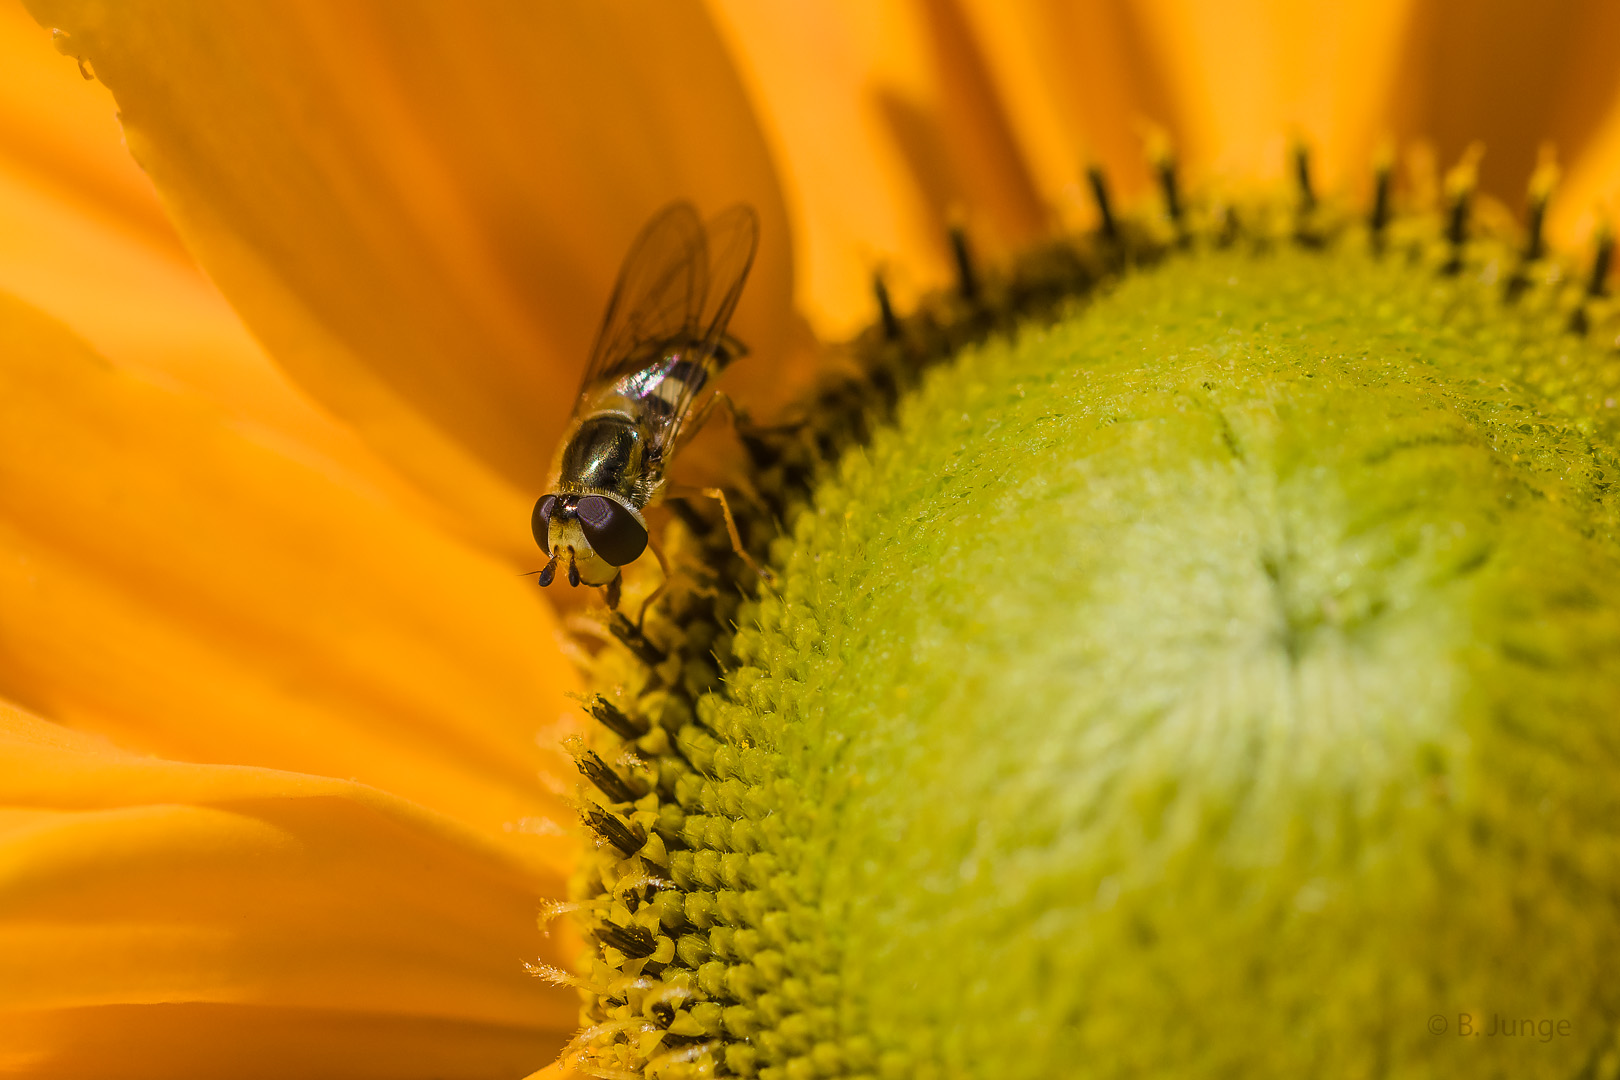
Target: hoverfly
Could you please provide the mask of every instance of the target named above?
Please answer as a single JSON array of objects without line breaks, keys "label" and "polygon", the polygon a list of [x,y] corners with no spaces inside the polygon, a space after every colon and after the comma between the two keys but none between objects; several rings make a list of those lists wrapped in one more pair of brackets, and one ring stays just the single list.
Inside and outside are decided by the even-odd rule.
[{"label": "hoverfly", "polygon": [[[757,214],[747,205],[732,206],[704,225],[691,203],[680,201],[665,207],[642,229],[626,257],[585,372],[569,428],[554,467],[549,493],[537,500],[532,516],[533,537],[550,558],[538,581],[547,587],[561,568],[571,585],[606,586],[609,607],[617,606],[620,568],[636,560],[650,544],[645,512],[666,494],[665,469],[708,412],[692,408],[700,391],[746,349],[725,333],[755,256],[759,232]],[[731,539],[746,561],[729,508],[718,488],[702,492],[721,501]]]}]

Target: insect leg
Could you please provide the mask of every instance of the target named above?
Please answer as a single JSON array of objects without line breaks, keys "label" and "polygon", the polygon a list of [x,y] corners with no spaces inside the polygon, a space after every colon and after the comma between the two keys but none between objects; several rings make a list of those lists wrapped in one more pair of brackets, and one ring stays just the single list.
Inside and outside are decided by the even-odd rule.
[{"label": "insect leg", "polygon": [[672,485],[667,489],[668,497],[689,497],[700,495],[716,500],[721,508],[731,544],[735,553],[768,585],[774,585],[775,581],[774,575],[766,568],[762,567],[747,551],[741,541],[740,534],[726,496],[723,490],[717,487],[696,488],[679,485]]},{"label": "insect leg", "polygon": [[662,577],[659,585],[644,599],[639,612],[636,626],[638,631],[642,630],[646,614],[651,604],[668,587],[670,575],[668,564],[660,545],[653,537],[649,535],[648,546],[660,566]]}]

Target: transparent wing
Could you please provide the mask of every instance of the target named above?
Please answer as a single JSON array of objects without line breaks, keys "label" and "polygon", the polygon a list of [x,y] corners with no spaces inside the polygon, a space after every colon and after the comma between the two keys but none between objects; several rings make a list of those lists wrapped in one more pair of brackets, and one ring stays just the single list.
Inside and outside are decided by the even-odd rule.
[{"label": "transparent wing", "polygon": [[695,336],[703,325],[703,305],[708,292],[709,263],[703,225],[693,205],[680,200],[659,211],[638,234],[623,264],[581,384],[580,399],[582,404],[604,385],[645,368],[657,361],[657,349],[671,340]]},{"label": "transparent wing", "polygon": [[[706,226],[708,259],[707,272],[707,294],[703,299],[697,324],[700,328],[688,353],[687,361],[703,365],[721,349],[728,323],[735,311],[757,250],[759,235],[758,215],[749,205],[737,204],[721,212]],[[706,384],[703,380],[686,379],[664,429],[655,433],[654,440],[663,449],[673,445],[699,391]],[[733,355],[712,366],[717,371]]]}]

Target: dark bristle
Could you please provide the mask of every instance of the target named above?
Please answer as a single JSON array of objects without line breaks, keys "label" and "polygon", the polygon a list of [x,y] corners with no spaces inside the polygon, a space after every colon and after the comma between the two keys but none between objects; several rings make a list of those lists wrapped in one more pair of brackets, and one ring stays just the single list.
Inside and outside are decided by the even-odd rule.
[{"label": "dark bristle", "polygon": [[1294,158],[1295,176],[1300,198],[1300,209],[1305,212],[1309,212],[1315,208],[1317,202],[1312,183],[1309,152],[1308,148],[1302,144],[1295,147]]},{"label": "dark bristle", "polygon": [[602,944],[619,950],[632,959],[642,959],[651,955],[657,948],[656,937],[646,928],[635,926],[626,927],[609,923],[604,925],[596,931],[596,937]]},{"label": "dark bristle", "polygon": [[1471,208],[1471,192],[1465,191],[1458,194],[1452,202],[1446,233],[1446,239],[1453,247],[1460,247],[1466,242],[1469,215]]},{"label": "dark bristle", "polygon": [[1376,243],[1381,243],[1391,215],[1392,168],[1387,164],[1382,164],[1375,170],[1375,178],[1373,202],[1368,221],[1369,228]]},{"label": "dark bristle", "polygon": [[901,325],[894,311],[890,295],[885,282],[881,274],[873,274],[873,290],[878,306],[881,324],[885,339],[891,341],[899,340],[901,334]]},{"label": "dark bristle", "polygon": [[645,832],[636,826],[628,825],[612,814],[593,808],[585,811],[583,815],[586,824],[607,842],[617,849],[627,858],[635,854],[646,844],[648,838]]},{"label": "dark bristle", "polygon": [[1586,292],[1587,297],[1597,298],[1606,295],[1606,285],[1612,261],[1614,248],[1614,234],[1605,227],[1598,236],[1591,273]]},{"label": "dark bristle", "polygon": [[1087,177],[1099,219],[1098,232],[1108,240],[1118,240],[1118,229],[1111,206],[1111,199],[1106,176],[1098,166],[1092,166],[1087,169]]},{"label": "dark bristle", "polygon": [[1558,185],[1560,175],[1555,144],[1549,142],[1542,145],[1538,154],[1538,162],[1529,179],[1527,187],[1527,221],[1526,242],[1522,254],[1522,262],[1529,263],[1545,256],[1545,221],[1548,205]]},{"label": "dark bristle", "polygon": [[630,786],[595,753],[587,750],[576,759],[576,764],[580,772],[613,803],[630,803],[635,801],[637,796]]},{"label": "dark bristle", "polygon": [[975,267],[964,228],[954,225],[949,231],[948,235],[957,274],[957,282],[958,292],[961,298],[971,303],[976,302],[979,296],[979,285]]},{"label": "dark bristle", "polygon": [[639,628],[621,613],[613,611],[609,621],[609,631],[639,659],[650,667],[657,667],[667,659],[667,654],[652,643]]},{"label": "dark bristle", "polygon": [[648,733],[650,726],[620,710],[603,696],[597,694],[587,706],[593,718],[625,741],[635,741]]},{"label": "dark bristle", "polygon": [[1548,201],[1545,197],[1531,197],[1527,209],[1527,230],[1526,241],[1522,256],[1525,262],[1538,260],[1545,254],[1544,224]]},{"label": "dark bristle", "polygon": [[1179,195],[1179,187],[1175,159],[1167,154],[1157,162],[1156,171],[1167,215],[1180,233],[1183,226],[1183,212]]},{"label": "dark bristle", "polygon": [[[1221,210],[1221,226],[1216,238],[1217,246],[1224,248],[1229,247],[1236,242],[1243,233],[1242,220],[1235,206],[1227,205]],[[1296,239],[1303,243],[1310,243],[1314,245],[1319,242],[1302,228],[1296,231]]]},{"label": "dark bristle", "polygon": [[1526,236],[1519,263],[1505,281],[1503,295],[1507,302],[1514,303],[1529,289],[1531,282],[1529,271],[1530,265],[1544,256],[1545,252],[1544,224],[1552,188],[1551,183],[1541,181],[1542,170],[1538,168],[1538,175],[1532,178],[1526,206]]},{"label": "dark bristle", "polygon": [[1602,226],[1596,238],[1592,267],[1581,302],[1571,314],[1568,325],[1571,332],[1584,336],[1590,329],[1591,318],[1587,309],[1588,302],[1607,295],[1607,280],[1613,259],[1614,235],[1607,226]]},{"label": "dark bristle", "polygon": [[869,373],[869,381],[881,397],[886,411],[891,411],[898,401],[901,388],[894,372],[890,367],[874,366]]},{"label": "dark bristle", "polygon": [[1454,275],[1462,271],[1464,252],[1468,237],[1468,227],[1473,193],[1471,188],[1460,191],[1454,196],[1449,211],[1445,237],[1451,249],[1450,256],[1442,268],[1442,272],[1449,275]]}]

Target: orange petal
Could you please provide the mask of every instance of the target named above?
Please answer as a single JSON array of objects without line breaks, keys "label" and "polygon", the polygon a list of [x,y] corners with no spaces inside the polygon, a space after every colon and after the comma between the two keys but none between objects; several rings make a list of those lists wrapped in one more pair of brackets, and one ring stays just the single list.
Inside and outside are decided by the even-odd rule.
[{"label": "orange petal", "polygon": [[0,298],[0,589],[0,689],[43,714],[79,729],[107,733],[124,746],[185,760],[256,765],[361,780],[503,836],[526,816],[573,819],[539,777],[560,767],[553,741],[536,735],[575,710],[565,699],[576,678],[557,648],[555,620],[530,580],[396,508],[326,461],[237,424],[191,395],[148,383],[106,364],[57,324],[9,298]]},{"label": "orange petal", "polygon": [[1613,225],[1620,216],[1620,94],[1616,94],[1607,117],[1575,158],[1566,179],[1556,194],[1547,228],[1555,243],[1568,250],[1583,251],[1591,241],[1594,230],[1601,220]]},{"label": "orange petal", "polygon": [[0,2],[0,154],[0,292],[9,292],[65,322],[114,363],[157,380],[186,386],[244,422],[270,429],[338,462],[400,500],[421,499],[347,430],[287,382],[183,248],[149,180],[127,153],[111,95],[101,83],[83,78],[17,0]]},{"label": "orange petal", "polygon": [[1017,133],[1018,144],[1045,198],[1071,225],[1095,220],[1088,193],[1081,191],[1083,167],[1094,164],[1104,167],[1115,194],[1128,198],[1140,194],[1150,182],[1143,142],[1143,122],[1174,126],[1179,118],[1171,107],[1157,55],[1149,49],[1142,18],[1135,6],[1115,0],[963,0]]},{"label": "orange petal", "polygon": [[1179,151],[1191,166],[1238,180],[1276,178],[1285,171],[1288,140],[1302,137],[1312,148],[1315,177],[1322,188],[1363,188],[1370,178],[1372,150],[1385,133],[1405,28],[1414,0],[1366,0],[1353,4],[1306,5],[1289,0],[1244,0],[1215,6],[1195,0],[1144,0],[1135,7],[1168,89]]},{"label": "orange petal", "polygon": [[52,189],[73,205],[98,211],[104,220],[116,223],[123,234],[161,258],[185,263],[185,254],[148,181],[124,150],[111,98],[103,87],[86,79],[50,45],[49,37],[16,0],[0,0],[0,62],[7,76],[0,84],[0,160],[10,180],[35,181],[39,187]]},{"label": "orange petal", "polygon": [[542,484],[613,278],[629,239],[655,207],[672,197],[690,197],[709,212],[740,198],[759,207],[766,237],[736,330],[767,358],[788,322],[789,264],[785,220],[771,167],[740,87],[704,13],[691,4],[429,5],[289,3],[273,5],[37,0],[29,5],[42,23],[67,30],[70,46],[115,93],[132,150],[153,177],[190,245],[258,335],[295,379],[454,511],[453,519],[497,549],[527,552],[509,539]]},{"label": "orange petal", "polygon": [[[221,374],[255,366],[263,374],[271,374],[258,347],[184,251],[149,181],[125,150],[111,96],[101,84],[83,79],[72,61],[65,59],[17,0],[0,0],[0,130],[0,287],[70,324],[102,353],[120,364],[160,371],[195,386],[221,387]],[[263,398],[275,395],[269,378],[223,395],[265,417]]]},{"label": "orange petal", "polygon": [[[1537,5],[1501,0],[1455,3],[1448,0],[1424,0],[1416,5],[1405,48],[1397,105],[1401,133],[1432,138],[1443,162],[1455,161],[1473,140],[1483,140],[1487,151],[1480,165],[1480,187],[1516,208],[1522,206],[1541,143],[1552,140],[1566,161],[1576,161],[1600,128],[1620,89],[1620,68],[1614,63],[1614,42],[1620,33],[1620,10],[1608,0],[1561,0]],[[1571,208],[1568,187],[1553,200],[1554,236],[1567,243]],[[1591,209],[1584,197],[1576,196],[1581,215]]]},{"label": "orange petal", "polygon": [[254,768],[180,764],[116,752],[93,740],[0,704],[0,1061],[7,1076],[515,1076],[548,1061],[575,1020],[574,998],[524,973],[524,960],[557,963],[574,945],[537,929],[539,898],[563,888],[556,875],[536,875],[469,830],[433,813],[360,784]]},{"label": "orange petal", "polygon": [[871,317],[866,280],[872,263],[893,258],[925,285],[943,281],[946,265],[938,238],[949,202],[961,201],[989,239],[991,252],[1035,238],[1053,213],[1075,225],[1093,215],[1081,184],[1086,163],[1103,164],[1123,197],[1141,192],[1147,180],[1141,135],[1145,121],[1166,125],[1191,166],[1251,179],[1277,176],[1285,165],[1285,139],[1303,135],[1315,145],[1317,171],[1327,184],[1362,175],[1386,115],[1409,0],[1377,0],[1340,9],[1307,10],[1286,0],[1244,0],[1239,9],[1178,0],[1084,0],[914,0],[910,4],[786,6],[710,0],[767,119],[767,129],[788,179],[800,254],[800,304],[823,334],[846,333]]},{"label": "orange petal", "polygon": [[1044,228],[1046,210],[1017,151],[1014,133],[964,14],[953,0],[924,0],[896,6],[848,2],[807,5],[757,4],[739,0],[709,1],[753,96],[787,184],[794,222],[798,305],[823,337],[845,337],[874,316],[869,276],[879,264],[893,264],[902,300],[948,277],[944,232],[957,210],[966,211],[975,240],[994,255],[1027,241]]},{"label": "orange petal", "polygon": [[1614,221],[1620,214],[1620,65],[1615,64],[1613,43],[1620,38],[1620,6],[1595,1],[1581,6],[1572,25],[1563,28],[1571,39],[1557,70],[1558,98],[1545,135],[1560,151],[1568,167],[1565,182],[1555,194],[1547,225],[1554,242],[1569,250],[1585,250],[1599,217]]}]

